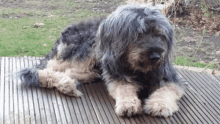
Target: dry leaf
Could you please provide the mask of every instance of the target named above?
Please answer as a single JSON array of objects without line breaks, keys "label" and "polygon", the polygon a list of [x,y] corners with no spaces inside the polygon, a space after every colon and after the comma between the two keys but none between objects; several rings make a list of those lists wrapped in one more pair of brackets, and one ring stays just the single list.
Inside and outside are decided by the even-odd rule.
[{"label": "dry leaf", "polygon": [[204,61],[200,61],[200,63],[206,63]]},{"label": "dry leaf", "polygon": [[54,17],[56,15],[49,15],[46,17]]},{"label": "dry leaf", "polygon": [[213,30],[217,28],[217,25],[214,21],[211,26],[208,28],[211,30]]},{"label": "dry leaf", "polygon": [[187,37],[183,39],[187,42],[195,42],[197,40],[191,37],[187,36]]},{"label": "dry leaf", "polygon": [[215,70],[212,70],[212,74],[214,75],[215,74]]},{"label": "dry leaf", "polygon": [[34,26],[34,28],[38,28],[40,26],[46,25],[43,23],[35,23]]},{"label": "dry leaf", "polygon": [[29,27],[30,26],[23,26],[22,29],[25,29]]},{"label": "dry leaf", "polygon": [[43,47],[47,47],[47,44],[43,44]]},{"label": "dry leaf", "polygon": [[215,33],[216,36],[220,36],[220,31],[219,31]]}]

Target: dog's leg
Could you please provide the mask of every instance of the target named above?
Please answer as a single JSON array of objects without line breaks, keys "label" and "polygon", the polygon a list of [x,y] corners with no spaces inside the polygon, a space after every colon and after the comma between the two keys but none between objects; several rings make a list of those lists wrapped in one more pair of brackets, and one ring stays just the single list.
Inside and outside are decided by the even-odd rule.
[{"label": "dog's leg", "polygon": [[58,71],[62,72],[65,71],[65,70],[73,67],[71,63],[71,62],[61,60],[51,59],[53,60],[49,60],[47,66],[47,68],[49,68],[53,70],[54,71]]},{"label": "dog's leg", "polygon": [[51,88],[56,87],[59,91],[63,93],[71,96],[75,96],[77,97],[82,95],[82,93],[81,92],[77,90],[77,85],[79,84],[77,79],[71,78],[70,78],[66,72],[56,72],[51,69],[46,68],[46,69],[38,71],[39,77],[39,82],[41,87]]},{"label": "dog's leg", "polygon": [[115,111],[118,116],[128,116],[128,117],[136,114],[140,114],[142,111],[140,98],[139,100],[138,95],[137,93],[139,88],[137,85],[133,85],[129,83],[121,82],[111,82],[107,84],[108,90],[110,95],[116,100]]},{"label": "dog's leg", "polygon": [[161,116],[166,117],[171,116],[174,112],[178,111],[179,108],[177,104],[177,100],[178,100],[183,96],[184,92],[184,90],[179,86],[173,83],[170,83],[163,86],[152,93],[149,97],[149,98],[145,100],[145,104],[144,109],[145,113],[150,114],[152,114],[154,116]]},{"label": "dog's leg", "polygon": [[83,68],[72,68],[67,71],[66,72],[68,76],[72,78],[76,78],[81,82],[92,82],[94,79],[101,78],[99,74],[95,71],[93,71]]}]

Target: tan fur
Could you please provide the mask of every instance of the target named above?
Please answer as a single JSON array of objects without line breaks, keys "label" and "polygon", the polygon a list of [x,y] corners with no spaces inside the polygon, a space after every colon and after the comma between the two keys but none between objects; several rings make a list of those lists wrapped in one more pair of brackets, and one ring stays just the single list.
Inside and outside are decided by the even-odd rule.
[{"label": "tan fur", "polygon": [[73,96],[81,96],[82,94],[81,92],[76,89],[76,86],[80,83],[78,83],[77,79],[72,79],[69,77],[68,77],[67,73],[63,72],[56,72],[51,69],[46,69],[42,70],[39,70],[38,72],[39,74],[40,84],[42,87],[51,88],[55,87],[61,92],[68,95]]},{"label": "tan fur", "polygon": [[101,77],[100,76],[97,71],[98,70],[94,70],[93,67],[95,63],[95,59],[94,59],[89,58],[82,62],[73,61],[75,62],[73,62],[60,60],[54,59],[48,61],[47,68],[43,70],[40,70],[38,71],[40,80],[40,85],[43,87],[51,88],[55,87],[61,92],[68,95],[73,96],[81,96],[82,94],[81,92],[77,90],[77,85],[79,84],[78,80],[82,82],[90,82],[95,78]]},{"label": "tan fur", "polygon": [[155,116],[161,116],[166,117],[171,116],[174,112],[178,111],[179,108],[177,104],[177,100],[179,100],[182,96],[184,93],[184,92],[181,87],[178,86],[172,83],[170,83],[158,89],[154,92],[151,94],[149,98],[145,100],[145,104],[144,109],[145,113],[154,115]]},{"label": "tan fur", "polygon": [[54,71],[58,71],[62,72],[66,70],[68,68],[72,68],[73,66],[70,62],[66,61],[53,59],[54,60],[49,60],[47,66],[47,68],[50,68]]},{"label": "tan fur", "polygon": [[121,82],[112,82],[108,84],[108,89],[111,96],[116,100],[115,111],[118,116],[131,116],[135,114],[140,114],[142,111],[141,105],[141,101],[139,100],[137,92],[139,87],[137,85],[133,85],[129,83]]},{"label": "tan fur", "polygon": [[101,76],[97,73],[92,71],[86,70],[82,70],[74,68],[70,69],[67,71],[68,76],[72,78],[74,78],[74,77],[83,82],[90,82],[96,78],[98,78]]},{"label": "tan fur", "polygon": [[[159,66],[162,61],[160,60],[153,65],[150,65],[150,63],[146,58],[142,56],[142,58],[140,55],[145,52],[145,54],[148,54],[144,51],[146,51],[143,47],[143,49],[134,45],[131,45],[128,50],[128,61],[130,64],[131,68],[133,68],[135,70],[141,70],[143,72],[147,72],[158,66]],[[146,65],[143,67],[142,68],[139,64],[139,62],[142,62]]]}]

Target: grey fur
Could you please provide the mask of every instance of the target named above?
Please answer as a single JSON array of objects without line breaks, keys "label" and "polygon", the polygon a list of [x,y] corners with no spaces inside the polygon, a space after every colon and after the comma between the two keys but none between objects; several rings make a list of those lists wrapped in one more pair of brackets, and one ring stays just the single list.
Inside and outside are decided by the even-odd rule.
[{"label": "grey fur", "polygon": [[38,71],[36,69],[32,68],[26,68],[22,69],[18,74],[19,79],[20,78],[22,85],[23,86],[39,86],[39,78]]}]

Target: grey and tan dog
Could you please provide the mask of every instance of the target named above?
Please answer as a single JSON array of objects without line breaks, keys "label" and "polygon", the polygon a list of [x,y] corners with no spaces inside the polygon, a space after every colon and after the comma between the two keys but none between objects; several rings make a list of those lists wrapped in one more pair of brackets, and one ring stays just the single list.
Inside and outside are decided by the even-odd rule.
[{"label": "grey and tan dog", "polygon": [[166,17],[161,14],[159,10],[142,5],[134,4],[136,5],[124,5],[117,8],[118,9],[108,16],[77,23],[66,28],[62,33],[60,38],[55,43],[50,53],[46,55],[37,68],[25,68],[19,72],[23,85],[30,86],[34,85],[43,87],[52,88],[54,87],[61,92],[68,95],[77,97],[83,95],[77,88],[77,84],[85,82],[91,82],[99,78],[105,81],[109,94],[116,100],[115,111],[118,116],[130,116],[142,113],[143,111],[148,114],[165,117],[170,116],[178,110],[177,100],[181,98],[184,93],[184,89],[177,74],[172,65],[171,58],[174,44],[172,27]]}]

